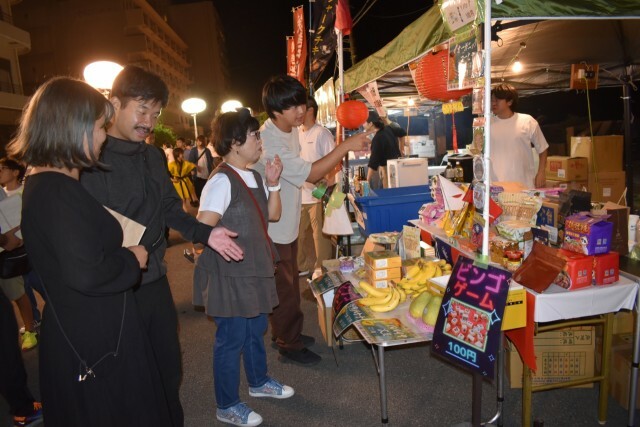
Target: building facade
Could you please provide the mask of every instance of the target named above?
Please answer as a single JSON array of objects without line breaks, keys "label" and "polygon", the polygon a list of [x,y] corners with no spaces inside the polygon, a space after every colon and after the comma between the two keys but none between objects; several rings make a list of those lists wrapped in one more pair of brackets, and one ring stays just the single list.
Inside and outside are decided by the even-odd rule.
[{"label": "building facade", "polygon": [[100,60],[114,61],[122,65],[131,64],[140,66],[160,75],[171,89],[169,103],[162,113],[161,121],[179,134],[189,134],[192,124],[192,118],[181,110],[181,102],[191,95],[190,87],[194,83],[188,45],[171,25],[166,2],[154,2],[159,11],[145,0],[24,0],[14,7],[14,22],[31,33],[31,52],[21,57],[20,62],[25,90],[28,95],[50,77],[57,75],[68,75],[82,79],[84,67],[89,63]]},{"label": "building facade", "polygon": [[20,0],[0,0],[0,146],[2,150],[13,134],[15,130],[23,108],[28,99],[24,94],[23,85],[20,70],[19,56],[29,53],[31,46],[30,34],[15,24],[13,19],[12,8]]}]

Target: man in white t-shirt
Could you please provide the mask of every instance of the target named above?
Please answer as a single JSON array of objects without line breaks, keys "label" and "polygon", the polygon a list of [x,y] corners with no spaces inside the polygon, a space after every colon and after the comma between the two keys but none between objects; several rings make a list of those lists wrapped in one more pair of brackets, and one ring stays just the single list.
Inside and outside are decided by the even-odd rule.
[{"label": "man in white t-shirt", "polygon": [[301,158],[299,136],[296,128],[302,124],[305,116],[307,96],[306,91],[300,82],[292,77],[283,75],[271,78],[264,86],[262,94],[262,101],[269,118],[260,129],[264,152],[261,160],[254,166],[264,178],[265,162],[279,155],[284,167],[280,178],[281,188],[282,214],[280,220],[269,224],[269,235],[275,244],[280,258],[276,275],[276,286],[280,304],[274,309],[270,319],[273,338],[279,350],[281,362],[290,362],[305,366],[313,365],[321,361],[321,357],[305,347],[314,343],[313,338],[302,335],[303,325],[303,314],[300,308],[300,295],[297,259],[297,242],[301,209],[301,187],[306,182],[315,183],[328,174],[342,159],[350,151],[360,151],[368,149],[368,133],[361,133],[348,138],[327,155],[312,163]]},{"label": "man in white t-shirt", "polygon": [[512,85],[502,83],[492,89],[491,106],[494,115],[491,119],[491,180],[503,182],[519,182],[527,188],[540,188],[545,186],[545,169],[548,145],[538,123],[534,118],[527,114],[517,113],[518,93]]},{"label": "man in white t-shirt", "polygon": [[[313,271],[312,280],[321,274],[322,261],[331,258],[332,246],[330,238],[322,233],[324,220],[323,203],[312,195],[312,191],[318,183],[312,184],[306,181],[302,187],[302,203],[298,242],[298,266],[301,276]],[[309,97],[307,101],[307,109],[303,123],[298,129],[301,148],[300,157],[309,162],[313,162],[322,158],[335,148],[334,138],[331,132],[316,122],[318,106],[314,98]],[[335,183],[335,170],[333,170],[320,181],[330,185]]]}]

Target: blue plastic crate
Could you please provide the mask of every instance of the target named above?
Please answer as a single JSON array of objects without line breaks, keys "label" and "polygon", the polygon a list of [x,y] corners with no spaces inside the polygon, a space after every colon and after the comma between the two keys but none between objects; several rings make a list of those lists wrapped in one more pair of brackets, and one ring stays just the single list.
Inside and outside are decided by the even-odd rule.
[{"label": "blue plastic crate", "polygon": [[382,189],[372,191],[370,196],[356,198],[354,207],[358,224],[363,235],[388,231],[401,231],[403,226],[409,220],[418,218],[418,213],[423,204],[432,202],[430,187],[426,185]]}]

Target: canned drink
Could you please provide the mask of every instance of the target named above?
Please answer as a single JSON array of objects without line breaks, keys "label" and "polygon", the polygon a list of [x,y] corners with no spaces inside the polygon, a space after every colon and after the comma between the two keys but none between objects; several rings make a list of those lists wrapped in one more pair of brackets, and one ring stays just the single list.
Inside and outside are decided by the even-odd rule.
[{"label": "canned drink", "polygon": [[370,187],[368,181],[367,182],[366,180],[361,182],[362,194],[363,197],[368,197],[370,194]]}]

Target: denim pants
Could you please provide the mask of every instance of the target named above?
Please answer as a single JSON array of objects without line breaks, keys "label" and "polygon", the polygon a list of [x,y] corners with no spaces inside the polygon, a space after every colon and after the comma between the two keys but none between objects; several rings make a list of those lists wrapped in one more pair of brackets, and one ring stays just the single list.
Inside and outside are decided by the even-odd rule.
[{"label": "denim pants", "polygon": [[264,341],[264,335],[267,329],[268,319],[266,314],[251,318],[235,317],[214,317],[217,327],[213,353],[214,385],[217,408],[226,409],[240,403],[239,393],[240,373],[240,358],[242,355],[247,381],[250,387],[259,387],[265,384],[268,379],[267,374],[267,365]]}]

